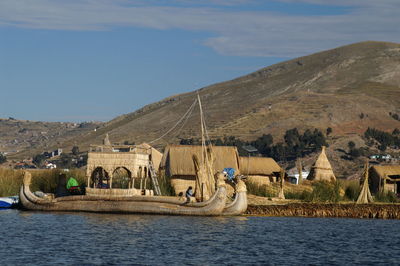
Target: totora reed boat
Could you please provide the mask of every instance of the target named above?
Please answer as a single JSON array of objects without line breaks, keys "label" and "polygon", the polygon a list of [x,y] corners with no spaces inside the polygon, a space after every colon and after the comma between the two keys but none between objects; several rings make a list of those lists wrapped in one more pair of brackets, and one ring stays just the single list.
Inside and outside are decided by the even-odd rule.
[{"label": "totora reed boat", "polygon": [[[235,199],[227,204],[226,174],[214,171],[213,164],[215,157],[211,142],[208,137],[202,111],[200,97],[197,96],[200,109],[200,114],[202,138],[201,153],[197,155],[193,154],[192,158],[196,179],[194,188],[195,192],[187,198],[183,197],[162,196],[158,181],[157,174],[154,168],[154,162],[157,158],[157,153],[150,145],[126,146],[112,146],[107,133],[102,146],[95,147],[88,153],[87,182],[84,195],[68,195],[68,193],[55,193],[59,197],[54,198],[53,194],[41,197],[31,192],[30,187],[32,177],[29,172],[25,172],[23,183],[20,189],[20,203],[26,210],[53,211],[70,211],[93,212],[154,214],[173,215],[211,216],[226,215],[239,215],[245,212],[247,208],[247,197],[246,186],[239,176],[235,180]],[[64,179],[60,178],[58,187],[65,188],[66,182],[64,174]],[[147,189],[146,184],[150,178],[153,189]],[[124,178],[119,175],[121,170],[128,175]],[[194,198],[199,202],[190,202]],[[190,110],[194,107],[195,101],[189,109]],[[193,187],[188,186],[188,190]]]},{"label": "totora reed boat", "polygon": [[247,207],[247,200],[245,187],[241,186],[241,190],[239,190],[234,201],[230,204],[226,206],[226,189],[225,181],[221,179],[218,180],[216,193],[208,200],[204,202],[194,203],[188,203],[175,197],[155,196],[135,196],[123,197],[79,195],[56,198],[42,198],[38,197],[30,191],[31,175],[29,172],[25,172],[23,183],[20,189],[20,201],[23,207],[28,210],[47,211],[67,211],[90,212],[121,213],[155,214],[174,215],[207,216],[232,215],[238,215],[245,211]]}]

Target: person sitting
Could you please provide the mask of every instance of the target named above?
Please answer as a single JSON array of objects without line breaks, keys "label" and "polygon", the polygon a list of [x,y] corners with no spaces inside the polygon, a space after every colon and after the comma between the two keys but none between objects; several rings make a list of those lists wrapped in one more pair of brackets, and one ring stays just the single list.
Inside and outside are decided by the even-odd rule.
[{"label": "person sitting", "polygon": [[187,202],[190,202],[191,200],[192,195],[193,197],[193,191],[192,186],[189,186],[187,190],[186,191],[185,195],[187,199]]},{"label": "person sitting", "polygon": [[75,178],[71,177],[70,177],[67,183],[66,187],[68,191],[71,195],[79,195],[81,194],[79,184]]}]

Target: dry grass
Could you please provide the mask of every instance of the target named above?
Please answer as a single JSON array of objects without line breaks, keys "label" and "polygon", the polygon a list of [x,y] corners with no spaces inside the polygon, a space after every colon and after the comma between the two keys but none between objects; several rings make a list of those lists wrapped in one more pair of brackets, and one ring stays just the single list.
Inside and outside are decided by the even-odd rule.
[{"label": "dry grass", "polygon": [[[81,184],[86,184],[86,179],[84,171],[79,169],[73,169],[68,172],[64,172],[61,170],[55,169],[53,170],[31,170],[32,176],[32,183],[31,188],[33,192],[39,190],[48,193],[54,193],[57,186],[58,177],[61,172],[65,173],[68,179],[69,177],[73,177]],[[0,196],[10,196],[19,194],[19,189],[22,184],[23,174],[24,172],[21,170],[5,169],[0,169]]]},{"label": "dry grass", "polygon": [[[248,191],[248,193],[254,195],[264,197],[271,197],[269,198],[277,197],[279,192],[280,186],[279,182],[266,185],[258,185],[254,183],[247,182],[246,184]],[[289,199],[302,199],[302,195],[304,192],[308,193],[312,191],[312,187],[309,181],[303,181],[302,185],[295,185],[285,181],[284,189],[285,197]]]}]

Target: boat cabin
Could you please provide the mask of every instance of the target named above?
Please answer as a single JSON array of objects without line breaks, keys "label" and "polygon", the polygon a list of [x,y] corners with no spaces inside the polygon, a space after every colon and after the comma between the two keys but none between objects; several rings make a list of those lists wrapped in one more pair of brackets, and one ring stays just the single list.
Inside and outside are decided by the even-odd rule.
[{"label": "boat cabin", "polygon": [[122,196],[147,195],[154,195],[153,185],[150,178],[155,176],[158,169],[162,154],[148,144],[132,145],[112,145],[105,141],[105,145],[92,145],[88,154],[87,175],[87,182],[86,195],[99,195]]}]

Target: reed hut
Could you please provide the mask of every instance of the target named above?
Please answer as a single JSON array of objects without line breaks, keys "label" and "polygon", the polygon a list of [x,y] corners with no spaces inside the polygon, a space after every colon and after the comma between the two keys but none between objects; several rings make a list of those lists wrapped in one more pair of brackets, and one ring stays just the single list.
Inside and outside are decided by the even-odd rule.
[{"label": "reed hut", "polygon": [[[185,192],[189,186],[195,187],[196,175],[193,159],[194,154],[198,158],[202,158],[202,147],[193,145],[170,145],[166,147],[160,165],[160,169],[161,175],[164,175],[170,179],[171,184],[177,195],[181,192],[185,193]],[[228,146],[213,146],[212,148],[214,157],[213,168],[214,174],[221,171],[225,168],[234,168],[237,175],[239,172],[239,157],[236,147]]]},{"label": "reed hut", "polygon": [[322,150],[316,161],[311,168],[310,172],[307,178],[308,180],[327,181],[334,181],[337,179],[336,178],[334,174],[330,163],[326,155],[326,150],[325,146],[322,146]]},{"label": "reed hut", "polygon": [[386,192],[390,191],[399,195],[400,191],[400,165],[377,165],[369,168],[369,171],[371,190],[373,193],[380,192]]},{"label": "reed hut", "polygon": [[241,174],[246,175],[248,183],[253,183],[257,185],[267,185],[271,183],[276,182],[280,172],[281,168],[276,162],[273,158],[261,157],[240,157],[240,170]]}]

